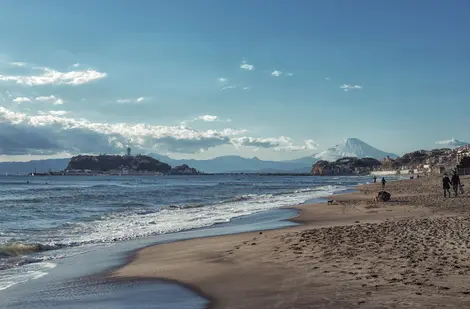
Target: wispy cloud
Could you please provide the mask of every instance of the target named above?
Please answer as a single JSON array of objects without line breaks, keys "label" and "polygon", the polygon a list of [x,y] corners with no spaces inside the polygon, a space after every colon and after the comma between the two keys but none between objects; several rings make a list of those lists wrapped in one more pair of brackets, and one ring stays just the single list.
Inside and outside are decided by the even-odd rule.
[{"label": "wispy cloud", "polygon": [[291,77],[292,76],[294,76],[294,73],[289,72],[289,73],[286,74]]},{"label": "wispy cloud", "polygon": [[17,97],[12,101],[19,104],[27,102],[31,102],[31,99],[27,97]]},{"label": "wispy cloud", "polygon": [[289,151],[287,152],[296,151],[301,151],[317,149],[318,145],[315,141],[311,140],[305,140],[303,144],[299,145],[295,144],[291,138],[285,136],[281,136],[276,138],[257,138],[245,136],[240,137],[236,137],[231,139],[233,145],[238,148],[238,147],[242,146],[260,148],[271,148],[277,151]]},{"label": "wispy cloud", "polygon": [[326,77],[325,80],[330,81],[332,79],[330,77]]},{"label": "wispy cloud", "polygon": [[281,76],[282,74],[282,72],[277,70],[274,70],[271,74],[272,76],[277,77]]},{"label": "wispy cloud", "polygon": [[78,68],[80,65],[80,63],[76,63],[71,66],[74,68]]},{"label": "wispy cloud", "polygon": [[27,64],[28,63],[22,62],[10,62],[10,65],[20,67],[25,67]]},{"label": "wispy cloud", "polygon": [[218,120],[218,117],[214,115],[203,115],[201,116],[200,116],[196,119],[201,120],[207,122],[213,122]]},{"label": "wispy cloud", "polygon": [[250,64],[249,64],[245,61],[244,60],[240,66],[240,68],[246,70],[251,71],[255,69],[254,65]]},{"label": "wispy cloud", "polygon": [[357,90],[362,89],[362,86],[358,85],[357,85],[344,84],[339,87],[345,91],[353,90]]},{"label": "wispy cloud", "polygon": [[91,69],[80,71],[76,71],[62,72],[58,71],[48,68],[36,68],[34,69],[42,71],[42,73],[38,75],[0,75],[0,81],[11,81],[19,84],[31,86],[46,85],[52,85],[50,84],[58,85],[62,84],[71,85],[80,85],[89,83],[93,81],[101,79],[106,77],[108,74]]},{"label": "wispy cloud", "polygon": [[51,96],[39,96],[34,99],[37,101],[46,102],[51,103],[55,105],[60,105],[64,104],[64,102],[63,100],[59,98],[54,95],[49,95]]},{"label": "wispy cloud", "polygon": [[231,89],[235,89],[238,87],[234,85],[227,85],[229,86],[225,86],[220,89],[220,91],[222,91]]},{"label": "wispy cloud", "polygon": [[146,100],[148,98],[142,97],[137,97],[139,98],[131,99],[119,99],[118,98],[117,103],[125,104],[128,103],[140,103]]},{"label": "wispy cloud", "polygon": [[199,121],[208,122],[217,122],[226,123],[231,122],[231,119],[222,119],[219,117],[215,115],[201,115],[190,120],[186,120],[182,122],[181,121],[181,125],[185,126],[191,123]]},{"label": "wispy cloud", "polygon": [[218,82],[222,83],[226,83],[228,81],[227,78],[225,78],[221,77],[217,79],[218,81]]},{"label": "wispy cloud", "polygon": [[55,116],[61,116],[65,115],[69,113],[68,111],[60,110],[52,110],[47,112],[50,113],[48,114]]}]

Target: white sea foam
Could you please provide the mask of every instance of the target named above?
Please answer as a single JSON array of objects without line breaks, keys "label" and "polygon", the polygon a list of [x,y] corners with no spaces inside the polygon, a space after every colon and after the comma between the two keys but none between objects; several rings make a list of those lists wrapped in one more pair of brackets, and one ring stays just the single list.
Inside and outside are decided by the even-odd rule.
[{"label": "white sea foam", "polygon": [[107,216],[102,220],[84,223],[77,226],[74,237],[68,237],[61,245],[76,245],[90,243],[100,243],[131,239],[158,234],[163,234],[210,226],[215,224],[227,222],[236,217],[252,214],[267,210],[297,205],[314,198],[324,197],[347,188],[340,186],[325,186],[313,188],[296,190],[288,193],[284,193],[257,195],[252,194],[239,196],[228,201],[210,205],[198,205],[198,207],[167,207],[155,212],[141,214],[133,213],[117,213]]},{"label": "white sea foam", "polygon": [[49,262],[43,262],[39,263],[36,263],[24,265],[22,267],[14,268],[9,269],[1,272],[0,281],[0,290],[4,290],[18,284],[31,280],[35,280],[47,275],[49,270],[56,267],[56,264]]}]

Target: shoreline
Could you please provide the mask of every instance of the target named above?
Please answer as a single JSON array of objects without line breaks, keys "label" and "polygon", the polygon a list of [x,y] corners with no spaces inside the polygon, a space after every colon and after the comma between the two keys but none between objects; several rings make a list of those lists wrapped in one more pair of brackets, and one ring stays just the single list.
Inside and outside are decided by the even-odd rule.
[{"label": "shoreline", "polygon": [[[314,265],[327,266],[323,260],[312,262],[313,256],[305,258],[299,252],[299,242],[295,248],[275,249],[284,246],[282,239],[291,241],[303,233],[316,233],[321,230],[361,230],[365,226],[425,219],[446,221],[451,216],[456,216],[468,213],[465,208],[452,209],[452,201],[467,204],[469,195],[457,199],[439,200],[434,192],[429,192],[429,183],[436,185],[437,178],[430,177],[417,180],[403,180],[387,184],[392,193],[392,200],[377,207],[372,201],[373,194],[379,185],[372,184],[354,187],[358,192],[333,195],[337,205],[328,205],[321,203],[291,207],[300,211],[299,215],[289,220],[302,225],[261,232],[252,232],[180,241],[175,243],[156,245],[141,249],[134,253],[130,262],[110,274],[110,278],[115,279],[131,278],[161,280],[181,284],[209,300],[208,308],[272,308],[274,304],[280,308],[289,307],[301,308],[307,305],[299,303],[298,298],[305,298],[322,304],[321,308],[328,308],[328,304],[337,306],[341,303],[353,306],[349,298],[336,295],[338,292],[333,286],[346,280],[335,278],[338,282],[327,287],[316,286],[304,273]],[[305,287],[313,284],[309,292],[316,288],[327,296],[322,297],[303,295]],[[332,273],[331,269],[315,276],[329,283],[332,278],[325,274]],[[294,300],[288,292],[284,289],[297,295]],[[324,297],[330,299],[325,304]],[[292,275],[298,272],[298,278]],[[247,297],[247,293],[256,295]],[[416,292],[418,297],[423,292]],[[368,294],[367,298],[375,299]],[[285,287],[279,290],[279,285]],[[284,295],[280,300],[278,295]],[[368,302],[360,300],[361,304]],[[397,301],[403,297],[396,297]],[[363,290],[359,288],[356,292]]]}]

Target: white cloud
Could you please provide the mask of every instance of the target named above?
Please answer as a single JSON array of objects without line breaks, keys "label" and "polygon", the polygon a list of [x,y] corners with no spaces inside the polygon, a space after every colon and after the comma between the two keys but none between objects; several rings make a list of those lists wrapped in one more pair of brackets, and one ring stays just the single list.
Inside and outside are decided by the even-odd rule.
[{"label": "white cloud", "polygon": [[35,75],[0,75],[0,81],[12,81],[18,84],[26,85],[30,86],[60,84],[77,85],[85,84],[99,79],[105,78],[108,75],[105,73],[90,69],[82,71],[78,71],[62,72],[58,71],[48,68],[36,68],[41,70],[43,74]]},{"label": "white cloud", "polygon": [[287,73],[288,76],[293,76],[295,74],[291,73]]},{"label": "white cloud", "polygon": [[74,68],[76,68],[80,66],[80,63],[76,63],[71,66]]},{"label": "white cloud", "polygon": [[219,119],[218,118],[218,117],[214,115],[204,115],[200,116],[196,119],[201,120],[207,122],[213,122]]},{"label": "white cloud", "polygon": [[282,72],[277,70],[275,70],[270,74],[273,76],[278,77],[282,75]]},{"label": "white cloud", "polygon": [[199,131],[186,126],[171,126],[151,125],[140,123],[136,124],[122,123],[98,123],[89,121],[85,119],[75,119],[59,115],[45,114],[32,116],[15,112],[0,106],[0,123],[7,123],[16,128],[39,134],[56,145],[62,151],[99,153],[104,152],[120,151],[118,145],[128,145],[139,150],[148,152],[161,151],[192,153],[198,152],[202,149],[206,150],[213,147],[230,144],[230,138],[246,132],[247,131],[228,128],[221,131],[213,130]]},{"label": "white cloud", "polygon": [[303,145],[295,145],[292,143],[289,144],[284,146],[278,150],[291,151],[302,151],[313,150],[318,149],[319,145],[313,140],[305,140]]},{"label": "white cloud", "polygon": [[252,88],[250,87],[243,87],[243,90],[250,90]]},{"label": "white cloud", "polygon": [[330,77],[326,77],[325,80],[330,81],[332,79]]},{"label": "white cloud", "polygon": [[318,144],[312,140],[305,140],[303,145],[296,145],[292,139],[288,137],[282,136],[275,138],[257,138],[244,136],[240,137],[232,138],[232,144],[236,147],[244,146],[248,147],[263,148],[272,148],[277,151],[300,151],[316,149],[318,148]]},{"label": "white cloud", "polygon": [[61,116],[65,115],[69,113],[68,111],[58,110],[53,110],[46,112],[50,114],[50,115],[57,116]]},{"label": "white cloud", "polygon": [[10,65],[20,67],[25,67],[27,64],[28,63],[22,62],[10,62]]},{"label": "white cloud", "polygon": [[30,102],[31,102],[31,99],[27,97],[18,97],[14,99],[13,102],[21,104],[21,103]]},{"label": "white cloud", "polygon": [[147,99],[148,98],[142,97],[137,97],[139,98],[131,99],[118,99],[117,102],[118,103],[124,104],[129,103],[140,103]]},{"label": "white cloud", "polygon": [[339,87],[345,91],[354,90],[362,89],[362,86],[358,85],[354,85],[344,84]]},{"label": "white cloud", "polygon": [[225,78],[221,77],[217,79],[218,81],[218,82],[222,83],[226,83],[228,81],[227,78]]},{"label": "white cloud", "polygon": [[225,86],[220,89],[220,91],[222,91],[230,89],[236,89],[237,87],[238,86],[230,85],[229,86]]},{"label": "white cloud", "polygon": [[62,99],[55,97],[57,96],[51,95],[49,96],[40,96],[35,98],[36,101],[46,102],[51,103],[55,105],[60,105],[64,104],[64,101]]},{"label": "white cloud", "polygon": [[244,61],[240,66],[240,68],[246,70],[250,71],[254,70],[254,66],[250,64],[249,64]]}]

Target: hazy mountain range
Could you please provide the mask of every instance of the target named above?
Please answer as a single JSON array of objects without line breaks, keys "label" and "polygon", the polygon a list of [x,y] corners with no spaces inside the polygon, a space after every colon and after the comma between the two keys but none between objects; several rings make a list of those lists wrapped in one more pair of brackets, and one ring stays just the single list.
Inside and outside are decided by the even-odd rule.
[{"label": "hazy mountain range", "polygon": [[[306,173],[310,172],[312,165],[319,160],[334,161],[343,157],[356,157],[360,158],[369,157],[381,160],[388,156],[392,158],[397,158],[396,154],[384,152],[356,138],[349,138],[324,151],[294,160],[276,161],[261,160],[257,158],[246,158],[234,155],[230,156],[223,156],[205,160],[196,160],[192,159],[184,160],[176,160],[164,155],[154,154],[149,154],[153,157],[172,166],[177,166],[186,164],[200,171],[208,173],[257,172],[268,173]],[[37,172],[58,171],[65,169],[70,159],[49,159],[26,162],[6,162],[0,163],[0,174],[10,173],[11,174],[25,174],[36,170]],[[439,148],[453,148],[467,144],[453,139],[451,140],[438,142]],[[449,147],[454,144],[456,147]]]}]

